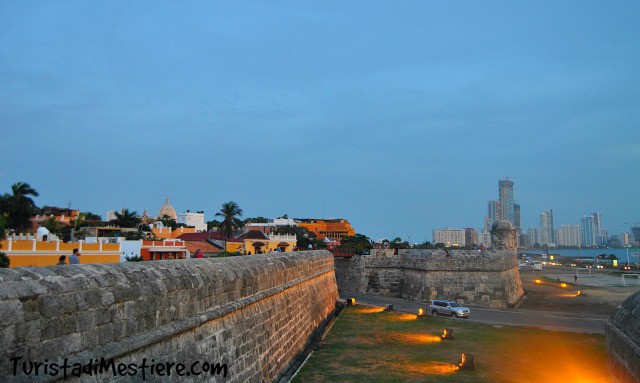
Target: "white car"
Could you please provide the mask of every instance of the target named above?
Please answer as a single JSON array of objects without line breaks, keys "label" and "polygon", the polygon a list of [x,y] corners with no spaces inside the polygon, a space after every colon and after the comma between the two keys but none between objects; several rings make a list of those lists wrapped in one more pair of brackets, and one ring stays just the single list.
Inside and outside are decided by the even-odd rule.
[{"label": "white car", "polygon": [[437,300],[433,300],[430,305],[429,310],[433,315],[443,315],[460,318],[468,318],[470,315],[470,310],[467,308],[454,301]]}]

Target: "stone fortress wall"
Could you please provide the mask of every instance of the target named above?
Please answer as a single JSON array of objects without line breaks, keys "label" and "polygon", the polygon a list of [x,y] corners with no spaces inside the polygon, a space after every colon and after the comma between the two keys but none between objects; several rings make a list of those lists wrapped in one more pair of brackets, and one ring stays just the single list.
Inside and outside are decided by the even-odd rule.
[{"label": "stone fortress wall", "polygon": [[435,299],[462,299],[465,303],[496,308],[513,307],[519,303],[524,294],[515,252],[507,250],[483,251],[468,251],[420,250],[400,250],[396,256],[391,250],[373,250],[371,255],[357,255],[351,258],[336,258],[336,277],[340,294],[346,294],[350,292],[379,295],[423,302]]},{"label": "stone fortress wall", "polygon": [[[61,363],[68,357],[69,364],[78,363],[85,364],[94,358],[115,358],[116,363],[141,364],[144,358],[160,363],[183,363],[189,366],[195,362],[227,365],[227,376],[208,375],[181,377],[181,381],[268,382],[276,380],[304,348],[311,336],[334,310],[338,297],[332,255],[325,250],[214,259],[197,259],[113,264],[56,266],[37,268],[0,269],[0,376],[13,381],[53,381],[62,377],[43,376],[42,368],[38,377],[21,374],[21,363],[27,361]],[[135,376],[115,377],[109,373],[92,377],[83,376],[82,381],[142,381],[139,373]],[[176,381],[175,369],[171,377],[150,376],[147,369],[147,381]],[[9,359],[20,357],[17,377],[13,375],[13,364]]]},{"label": "stone fortress wall", "polygon": [[619,382],[640,383],[640,290],[626,299],[618,308],[605,327],[606,343],[608,355],[608,364],[614,376]]}]

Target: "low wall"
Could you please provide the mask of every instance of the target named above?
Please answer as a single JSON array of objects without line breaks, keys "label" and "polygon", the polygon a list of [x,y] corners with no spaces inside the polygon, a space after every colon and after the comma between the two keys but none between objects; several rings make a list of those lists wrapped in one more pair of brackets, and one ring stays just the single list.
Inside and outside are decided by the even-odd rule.
[{"label": "low wall", "polygon": [[608,355],[608,364],[614,376],[619,382],[630,383],[636,383],[640,382],[640,291],[627,298],[618,308],[605,327],[606,343]]},{"label": "low wall", "polygon": [[524,293],[518,269],[517,259],[513,252],[505,251],[451,251],[447,253],[441,250],[401,250],[397,256],[390,251],[378,251],[368,256],[355,256],[351,258],[336,258],[336,275],[339,291],[343,293],[352,292],[396,297],[416,301],[426,301],[434,299],[462,299],[466,303],[495,308],[510,307],[518,304]]},{"label": "low wall", "polygon": [[[276,380],[304,348],[310,336],[333,311],[338,297],[332,255],[325,251],[306,251],[214,259],[195,259],[115,264],[54,266],[41,268],[0,269],[0,280],[0,376],[11,381],[50,381],[61,379],[65,357],[71,367],[75,363],[86,367],[90,361],[115,358],[115,368],[122,366],[124,375],[107,372],[89,378],[90,366],[80,378],[73,377],[71,368],[66,369],[68,379],[80,381],[141,381],[143,371],[148,381],[182,381],[267,382]],[[42,363],[36,377],[29,361]],[[186,368],[178,372],[181,363]]]}]

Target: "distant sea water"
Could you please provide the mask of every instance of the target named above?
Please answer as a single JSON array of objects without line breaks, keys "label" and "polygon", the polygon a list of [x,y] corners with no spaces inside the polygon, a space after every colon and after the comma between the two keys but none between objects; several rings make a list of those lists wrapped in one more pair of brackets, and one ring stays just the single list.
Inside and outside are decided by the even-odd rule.
[{"label": "distant sea water", "polygon": [[[619,259],[626,260],[627,254],[627,249],[595,249],[590,248],[586,249],[549,249],[547,254],[554,255],[558,255],[570,258],[593,258],[601,254],[607,254],[605,255],[614,254]],[[545,252],[541,250],[519,250],[518,253],[521,254],[525,253],[528,254],[542,254]],[[629,258],[632,262],[636,259],[633,251],[629,249]]]}]

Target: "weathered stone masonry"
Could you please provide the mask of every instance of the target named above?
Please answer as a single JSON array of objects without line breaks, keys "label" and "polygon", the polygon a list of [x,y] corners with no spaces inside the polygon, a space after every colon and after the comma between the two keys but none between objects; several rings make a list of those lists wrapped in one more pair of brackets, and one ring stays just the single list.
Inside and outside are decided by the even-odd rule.
[{"label": "weathered stone masonry", "polygon": [[636,383],[640,382],[640,290],[627,298],[618,308],[605,327],[606,342],[608,354],[608,364],[614,376],[619,382],[630,383]]},{"label": "weathered stone masonry", "polygon": [[[296,355],[302,351],[310,335],[333,312],[338,297],[332,255],[325,250],[214,259],[198,259],[118,264],[86,265],[7,269],[0,270],[0,376],[16,381],[33,381],[35,376],[11,376],[10,357],[21,357],[25,360],[59,362],[69,357],[69,362],[87,363],[91,358],[116,358],[117,363],[142,363],[142,359],[190,364],[196,361],[227,364],[228,374],[226,378],[212,376],[184,377],[180,381],[268,382],[277,379],[286,369]],[[141,381],[141,376],[114,378],[112,374],[89,378],[98,381]],[[148,381],[167,381],[176,379],[175,373],[170,377],[147,376]]]},{"label": "weathered stone masonry", "polygon": [[447,254],[444,250],[400,250],[398,255],[393,255],[392,251],[382,251],[378,250],[367,256],[355,256],[351,258],[336,258],[336,276],[340,293],[353,292],[395,297],[416,301],[426,301],[434,299],[462,299],[467,303],[496,308],[516,305],[524,295],[515,253],[508,251],[451,251]]}]

